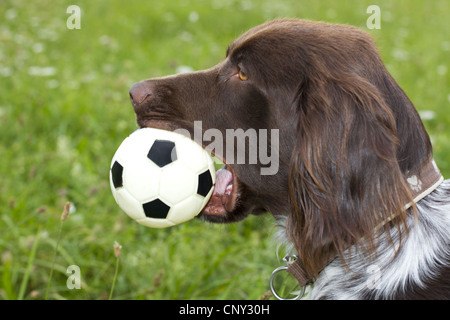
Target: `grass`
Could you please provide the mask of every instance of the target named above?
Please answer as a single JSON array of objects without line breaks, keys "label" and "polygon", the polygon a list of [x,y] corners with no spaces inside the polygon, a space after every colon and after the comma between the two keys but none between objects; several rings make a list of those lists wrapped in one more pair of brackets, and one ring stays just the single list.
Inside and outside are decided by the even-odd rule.
[{"label": "grass", "polygon": [[23,276],[21,284],[19,289],[18,300],[22,300],[24,298],[25,294],[25,293],[32,270],[33,265],[37,250],[40,236],[40,227],[37,232],[30,252],[26,269]]},{"label": "grass", "polygon": [[[0,4],[0,231],[0,299],[44,299],[55,255],[57,251],[48,299],[107,299],[114,283],[114,299],[258,299],[267,289],[271,271],[282,263],[276,259],[276,246],[270,238],[274,224],[270,216],[254,217],[233,225],[213,225],[194,221],[166,230],[153,230],[134,223],[119,210],[110,193],[107,175],[111,158],[122,139],[136,128],[128,96],[128,88],[137,80],[174,73],[181,65],[199,69],[211,67],[224,57],[227,44],[248,28],[275,17],[296,17],[355,25],[366,30],[367,6],[377,4],[381,9],[381,29],[368,31],[373,35],[388,68],[424,116],[424,122],[433,140],[435,157],[445,177],[450,177],[450,111],[450,39],[448,24],[450,4],[447,0],[359,1],[256,0],[228,1],[126,1],[75,1],[82,10],[80,31],[66,29],[67,9],[74,1],[49,1],[2,0]],[[68,290],[66,269],[71,265],[80,266],[82,289]],[[61,210],[68,200],[75,206],[66,222],[61,240],[57,241]],[[112,247],[115,240],[123,246],[117,279],[113,281],[116,261]]]},{"label": "grass", "polygon": [[64,204],[63,212],[60,219],[60,224],[58,232],[57,237],[54,256],[51,269],[50,270],[50,275],[47,284],[47,288],[45,294],[45,300],[47,300],[49,295],[50,288],[51,286],[53,273],[54,271],[55,263],[58,251],[59,245],[61,238],[63,226],[64,221],[67,220],[68,216],[70,212],[71,203],[70,202],[66,202],[65,206]]},{"label": "grass", "polygon": [[118,273],[119,267],[120,258],[121,250],[121,245],[116,242],[114,244],[114,254],[116,258],[115,270],[111,288],[109,296],[109,300],[111,300],[113,296],[115,284],[117,280]]}]

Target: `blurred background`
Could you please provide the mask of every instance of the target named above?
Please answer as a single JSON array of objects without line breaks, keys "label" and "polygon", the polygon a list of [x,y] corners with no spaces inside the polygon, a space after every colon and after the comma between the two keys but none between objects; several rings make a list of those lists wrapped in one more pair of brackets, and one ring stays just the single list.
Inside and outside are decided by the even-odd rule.
[{"label": "blurred background", "polygon": [[[111,158],[122,140],[137,128],[128,95],[129,88],[134,82],[147,78],[212,67],[224,58],[227,45],[247,29],[274,18],[293,17],[353,25],[367,31],[374,37],[386,66],[419,110],[433,143],[435,159],[445,177],[450,178],[450,29],[448,25],[450,6],[449,0],[370,0],[313,1],[305,0],[256,0],[90,1],[86,0],[50,1],[0,0],[0,299],[44,299],[54,256],[61,213],[65,202],[70,201],[73,206],[68,219],[64,222],[48,299],[108,299],[115,271],[114,240],[123,245],[113,299],[256,299],[269,289],[268,281],[272,270],[282,264],[273,235],[275,228],[273,219],[269,214],[230,225],[215,225],[192,221],[170,229],[160,230],[146,228],[129,219],[116,205],[109,189],[108,175]],[[69,265],[80,266],[82,288],[70,290],[66,286]],[[68,29],[66,23],[71,14],[65,12],[71,4],[81,7],[81,29]],[[367,7],[376,4],[381,10],[381,28],[369,30]]]}]

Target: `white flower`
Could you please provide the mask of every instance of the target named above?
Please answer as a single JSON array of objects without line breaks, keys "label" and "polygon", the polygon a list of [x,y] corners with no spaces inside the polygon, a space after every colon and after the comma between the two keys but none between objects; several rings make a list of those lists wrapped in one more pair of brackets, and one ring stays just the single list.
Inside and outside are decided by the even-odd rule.
[{"label": "white flower", "polygon": [[419,111],[419,114],[422,120],[431,120],[436,118],[436,113],[434,111],[430,110],[422,110],[424,111]]},{"label": "white flower", "polygon": [[177,67],[175,72],[178,74],[183,73],[193,72],[195,70],[192,67],[183,65],[181,65]]},{"label": "white flower", "polygon": [[44,67],[35,66],[31,66],[28,70],[28,74],[32,76],[51,76],[55,75],[57,71],[56,68],[50,66]]},{"label": "white flower", "polygon": [[197,22],[199,18],[199,14],[197,12],[193,11],[191,13],[190,11],[189,17],[189,21],[193,23]]}]

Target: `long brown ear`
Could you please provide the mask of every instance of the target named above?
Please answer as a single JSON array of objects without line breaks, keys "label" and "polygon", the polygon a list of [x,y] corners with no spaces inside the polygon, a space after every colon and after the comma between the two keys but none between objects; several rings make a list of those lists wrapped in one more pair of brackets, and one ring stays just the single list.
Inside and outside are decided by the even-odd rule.
[{"label": "long brown ear", "polygon": [[338,78],[329,76],[325,79],[310,79],[302,84],[298,98],[298,114],[297,141],[291,162],[289,187],[291,212],[288,222],[288,230],[307,272],[312,276],[316,276],[327,259],[338,254],[344,259],[344,249],[364,237],[364,242],[357,242],[369,251],[374,251],[375,229],[383,221],[394,216],[396,221],[405,224],[406,213],[403,206],[412,199],[409,190],[399,166],[397,157],[399,145],[395,116],[376,87],[363,78],[353,73],[343,74]]}]

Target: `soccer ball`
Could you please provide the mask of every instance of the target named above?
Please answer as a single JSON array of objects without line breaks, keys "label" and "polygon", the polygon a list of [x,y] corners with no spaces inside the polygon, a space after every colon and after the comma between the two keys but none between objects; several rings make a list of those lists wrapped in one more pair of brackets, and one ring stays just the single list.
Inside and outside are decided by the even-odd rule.
[{"label": "soccer ball", "polygon": [[137,130],[124,140],[113,157],[110,170],[110,184],[113,195],[119,207],[133,219],[144,226],[155,228],[163,228],[177,225],[192,219],[204,208],[212,194],[215,181],[215,168],[211,156],[194,141],[178,133],[152,128],[144,128]]}]

